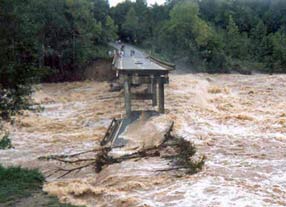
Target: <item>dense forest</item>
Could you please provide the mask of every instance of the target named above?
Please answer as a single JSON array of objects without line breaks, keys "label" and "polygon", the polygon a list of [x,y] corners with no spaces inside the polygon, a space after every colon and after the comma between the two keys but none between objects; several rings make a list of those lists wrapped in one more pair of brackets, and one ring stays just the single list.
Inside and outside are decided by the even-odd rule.
[{"label": "dense forest", "polygon": [[282,0],[173,0],[168,0],[166,4],[161,6],[155,5],[148,7],[144,0],[138,0],[135,2],[126,1],[111,9],[111,15],[118,26],[119,30],[119,36],[123,39],[138,44],[163,58],[176,62],[185,62],[193,71],[216,72],[229,72],[236,70],[243,72],[256,71],[274,73],[286,72],[286,1]]},{"label": "dense forest", "polygon": [[164,5],[147,5],[146,0],[126,1],[111,8],[107,0],[0,0],[0,111],[2,117],[7,117],[17,111],[29,106],[29,95],[32,91],[31,84],[40,81],[56,81],[77,80],[76,75],[95,59],[106,57],[109,49],[108,43],[118,38],[150,51],[153,55],[172,62],[185,64],[193,72],[226,73],[234,71],[249,73],[253,71],[271,73],[281,73],[286,72],[286,0],[167,0]]},{"label": "dense forest", "polygon": [[29,107],[29,95],[32,91],[31,84],[40,81],[56,81],[77,80],[76,72],[84,69],[93,59],[106,56],[108,47],[108,42],[114,40],[117,36],[117,28],[109,14],[109,3],[105,0],[1,0],[0,5],[0,111],[3,118],[8,117],[15,112],[25,108]]}]

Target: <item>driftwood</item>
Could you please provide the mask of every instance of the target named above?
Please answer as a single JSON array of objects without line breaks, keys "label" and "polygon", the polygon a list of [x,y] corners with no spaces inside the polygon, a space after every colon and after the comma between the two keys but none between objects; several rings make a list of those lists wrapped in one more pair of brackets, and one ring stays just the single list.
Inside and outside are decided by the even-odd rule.
[{"label": "driftwood", "polygon": [[[205,159],[204,155],[196,161],[190,159],[196,154],[196,150],[193,144],[187,141],[181,137],[175,137],[171,135],[171,133],[173,124],[165,137],[164,141],[158,146],[146,149],[141,150],[137,152],[130,154],[123,155],[119,157],[113,157],[108,154],[114,148],[110,146],[107,146],[83,152],[73,154],[69,155],[55,155],[44,157],[39,158],[45,160],[53,160],[66,165],[77,165],[69,168],[62,168],[60,167],[54,171],[51,175],[61,173],[60,178],[68,175],[74,172],[77,172],[83,169],[91,166],[95,168],[95,172],[99,173],[105,166],[123,162],[128,160],[137,159],[148,157],[161,157],[162,159],[166,159],[170,161],[171,168],[160,170],[158,172],[163,172],[175,170],[182,170],[186,173],[191,174],[195,173],[202,169]],[[164,151],[168,148],[172,148],[173,153],[165,155]],[[91,157],[85,158],[81,158],[82,155],[88,154],[89,153],[93,153]]]}]

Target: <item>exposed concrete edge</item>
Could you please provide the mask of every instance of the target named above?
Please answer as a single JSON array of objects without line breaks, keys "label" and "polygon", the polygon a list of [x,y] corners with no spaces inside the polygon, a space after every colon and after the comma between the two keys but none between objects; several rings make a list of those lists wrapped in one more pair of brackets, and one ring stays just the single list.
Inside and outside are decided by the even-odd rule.
[{"label": "exposed concrete edge", "polygon": [[176,70],[176,65],[168,62],[163,61],[154,57],[155,56],[149,55],[148,58],[153,62],[162,66],[163,67],[165,67],[169,69],[170,70]]}]

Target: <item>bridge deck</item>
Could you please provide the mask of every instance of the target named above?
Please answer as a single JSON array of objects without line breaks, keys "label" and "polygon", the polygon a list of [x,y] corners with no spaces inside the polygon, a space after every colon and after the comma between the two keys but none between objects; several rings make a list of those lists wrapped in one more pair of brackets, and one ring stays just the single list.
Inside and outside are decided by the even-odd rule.
[{"label": "bridge deck", "polygon": [[[132,73],[144,73],[152,75],[154,73],[167,74],[171,69],[162,65],[156,63],[143,52],[139,50],[134,47],[127,45],[125,45],[124,51],[124,55],[121,57],[117,57],[115,61],[114,66],[119,72]],[[120,50],[121,45],[119,44],[113,44],[112,46]],[[135,55],[131,56],[131,50],[135,51]]]},{"label": "bridge deck", "polygon": [[105,145],[109,143],[110,143],[112,147],[120,147],[126,145],[128,142],[122,135],[128,128],[132,123],[134,123],[139,120],[142,120],[142,115],[144,112],[144,119],[146,119],[146,120],[152,117],[160,115],[158,114],[160,113],[153,111],[133,111],[130,116],[116,121],[119,123],[113,126],[115,127],[110,127],[110,131],[107,131],[108,134],[106,134],[104,139],[102,140],[101,145]]}]

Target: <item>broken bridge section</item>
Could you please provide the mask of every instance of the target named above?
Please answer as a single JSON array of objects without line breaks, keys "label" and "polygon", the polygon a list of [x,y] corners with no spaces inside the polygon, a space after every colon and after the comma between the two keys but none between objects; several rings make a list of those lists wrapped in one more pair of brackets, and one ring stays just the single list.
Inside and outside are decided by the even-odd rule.
[{"label": "broken bridge section", "polygon": [[[140,119],[140,117],[143,112],[132,111],[132,100],[152,100],[152,107],[157,107],[158,111],[144,111],[145,116],[150,117],[157,116],[165,112],[165,94],[164,85],[169,83],[168,73],[175,69],[175,65],[159,60],[146,54],[132,46],[119,44],[111,45],[117,49],[114,56],[113,65],[113,69],[116,70],[117,77],[123,82],[124,88],[124,96],[126,115],[125,119],[117,120],[113,120],[101,144],[104,145],[110,142],[115,146],[121,146],[126,144],[126,140],[125,140],[119,136],[127,129],[129,125]],[[136,87],[143,85],[147,87],[145,91],[132,93],[132,88]]]}]

